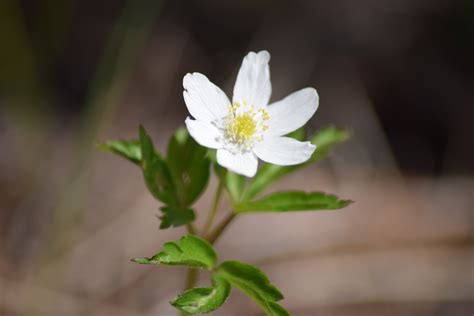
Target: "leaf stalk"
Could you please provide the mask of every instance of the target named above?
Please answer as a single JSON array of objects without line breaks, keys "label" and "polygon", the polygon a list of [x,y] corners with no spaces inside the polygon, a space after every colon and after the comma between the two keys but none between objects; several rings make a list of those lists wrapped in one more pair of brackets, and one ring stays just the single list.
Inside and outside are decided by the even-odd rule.
[{"label": "leaf stalk", "polygon": [[216,192],[213,203],[212,208],[208,216],[205,226],[204,226],[202,235],[205,236],[208,234],[211,229],[219,209],[218,207],[222,196],[222,194],[224,187],[224,182],[219,178],[218,188],[217,186]]}]

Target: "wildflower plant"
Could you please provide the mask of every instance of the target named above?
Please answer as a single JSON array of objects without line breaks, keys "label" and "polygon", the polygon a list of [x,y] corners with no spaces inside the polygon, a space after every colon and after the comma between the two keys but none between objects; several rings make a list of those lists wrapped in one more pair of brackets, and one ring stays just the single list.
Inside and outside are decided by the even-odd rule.
[{"label": "wildflower plant", "polygon": [[[303,126],[316,112],[319,100],[316,89],[306,88],[295,92],[281,100],[269,105],[271,90],[269,66],[270,54],[264,50],[258,53],[251,52],[245,57],[238,74],[231,103],[223,91],[199,73],[188,74],[183,78],[184,100],[191,116],[185,120],[186,128],[179,128],[170,138],[166,155],[161,154],[155,147],[151,138],[144,127],[140,126],[138,140],[111,140],[99,143],[101,149],[117,154],[138,166],[142,171],[147,188],[154,198],[161,204],[160,229],[164,229],[185,226],[188,232],[178,241],[171,241],[164,244],[162,249],[150,257],[132,259],[135,263],[151,265],[177,265],[188,269],[186,290],[169,303],[186,314],[209,313],[219,308],[228,298],[233,288],[240,290],[252,299],[270,316],[291,315],[279,302],[284,296],[260,269],[250,264],[234,260],[220,262],[213,245],[233,220],[242,214],[265,212],[285,212],[331,210],[343,208],[352,202],[333,195],[321,192],[288,191],[264,194],[265,190],[276,181],[297,170],[310,166],[325,157],[332,147],[348,139],[347,131],[332,127],[321,129],[305,141],[306,136]],[[203,228],[198,230],[194,223],[197,213],[193,205],[206,189],[211,173],[218,177],[218,184],[212,206]],[[229,195],[232,209],[220,223],[214,223],[224,191]],[[208,270],[211,275],[210,284],[205,287],[196,287],[197,275],[200,270]],[[264,162],[258,169],[258,158]]]}]

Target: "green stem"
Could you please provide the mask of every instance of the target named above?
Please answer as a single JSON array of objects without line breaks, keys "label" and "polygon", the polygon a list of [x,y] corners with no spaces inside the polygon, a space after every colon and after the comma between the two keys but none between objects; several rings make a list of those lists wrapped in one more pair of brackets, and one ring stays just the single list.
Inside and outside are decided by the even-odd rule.
[{"label": "green stem", "polygon": [[208,236],[205,236],[208,241],[210,244],[214,244],[217,240],[222,234],[233,220],[236,218],[237,214],[235,213],[231,213],[213,230],[215,231],[210,232]]},{"label": "green stem", "polygon": [[187,223],[186,226],[188,233],[191,234],[196,235],[196,229],[193,223]]},{"label": "green stem", "polygon": [[185,286],[185,289],[183,290],[188,290],[192,288],[196,285],[197,279],[198,279],[199,271],[198,269],[197,269],[192,268],[188,269]]},{"label": "green stem", "polygon": [[223,181],[219,178],[219,183],[216,192],[212,208],[209,215],[208,216],[205,226],[204,225],[202,236],[206,236],[209,232],[212,227],[212,223],[213,224],[218,211],[218,208],[224,187],[224,185]]},{"label": "green stem", "polygon": [[[213,224],[218,211],[218,208],[224,187],[223,181],[219,180],[218,188],[217,188],[216,192],[211,211],[208,217],[205,225],[203,231],[202,235],[204,236],[208,234]],[[185,285],[185,291],[195,287],[198,278],[199,272],[197,269],[188,269]],[[190,234],[196,234],[196,230],[194,225],[191,223],[187,223],[187,229]],[[181,315],[184,316],[189,315],[186,313],[181,311]]]}]

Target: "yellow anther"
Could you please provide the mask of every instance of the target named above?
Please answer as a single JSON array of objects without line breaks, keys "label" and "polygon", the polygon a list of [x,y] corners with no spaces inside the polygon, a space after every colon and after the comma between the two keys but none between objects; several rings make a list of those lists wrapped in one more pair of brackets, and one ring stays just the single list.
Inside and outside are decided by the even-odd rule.
[{"label": "yellow anther", "polygon": [[263,142],[263,135],[256,135],[265,130],[269,127],[262,122],[269,120],[269,114],[265,108],[256,108],[255,104],[247,108],[247,103],[244,99],[243,102],[244,108],[239,110],[241,104],[235,100],[228,108],[229,112],[224,122],[224,126],[227,140],[243,148],[250,149],[255,141]]}]

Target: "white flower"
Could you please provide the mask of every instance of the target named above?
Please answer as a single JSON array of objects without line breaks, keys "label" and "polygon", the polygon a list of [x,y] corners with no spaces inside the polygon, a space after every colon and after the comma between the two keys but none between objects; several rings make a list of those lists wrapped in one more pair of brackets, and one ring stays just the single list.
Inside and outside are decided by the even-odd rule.
[{"label": "white flower", "polygon": [[269,67],[270,54],[266,51],[261,51],[257,53],[251,52],[244,58],[234,87],[232,104],[221,89],[209,81],[207,77],[199,73],[186,74],[183,80],[184,99],[188,109],[194,120],[188,117],[185,122],[190,135],[202,146],[217,149],[217,160],[220,165],[234,172],[250,177],[256,174],[258,162],[257,157],[266,162],[279,165],[293,165],[303,163],[310,158],[316,147],[309,142],[301,142],[291,138],[283,136],[301,127],[311,118],[318,108],[319,96],[314,88],[305,88],[295,92],[275,103],[268,105],[271,93],[271,87]]}]

